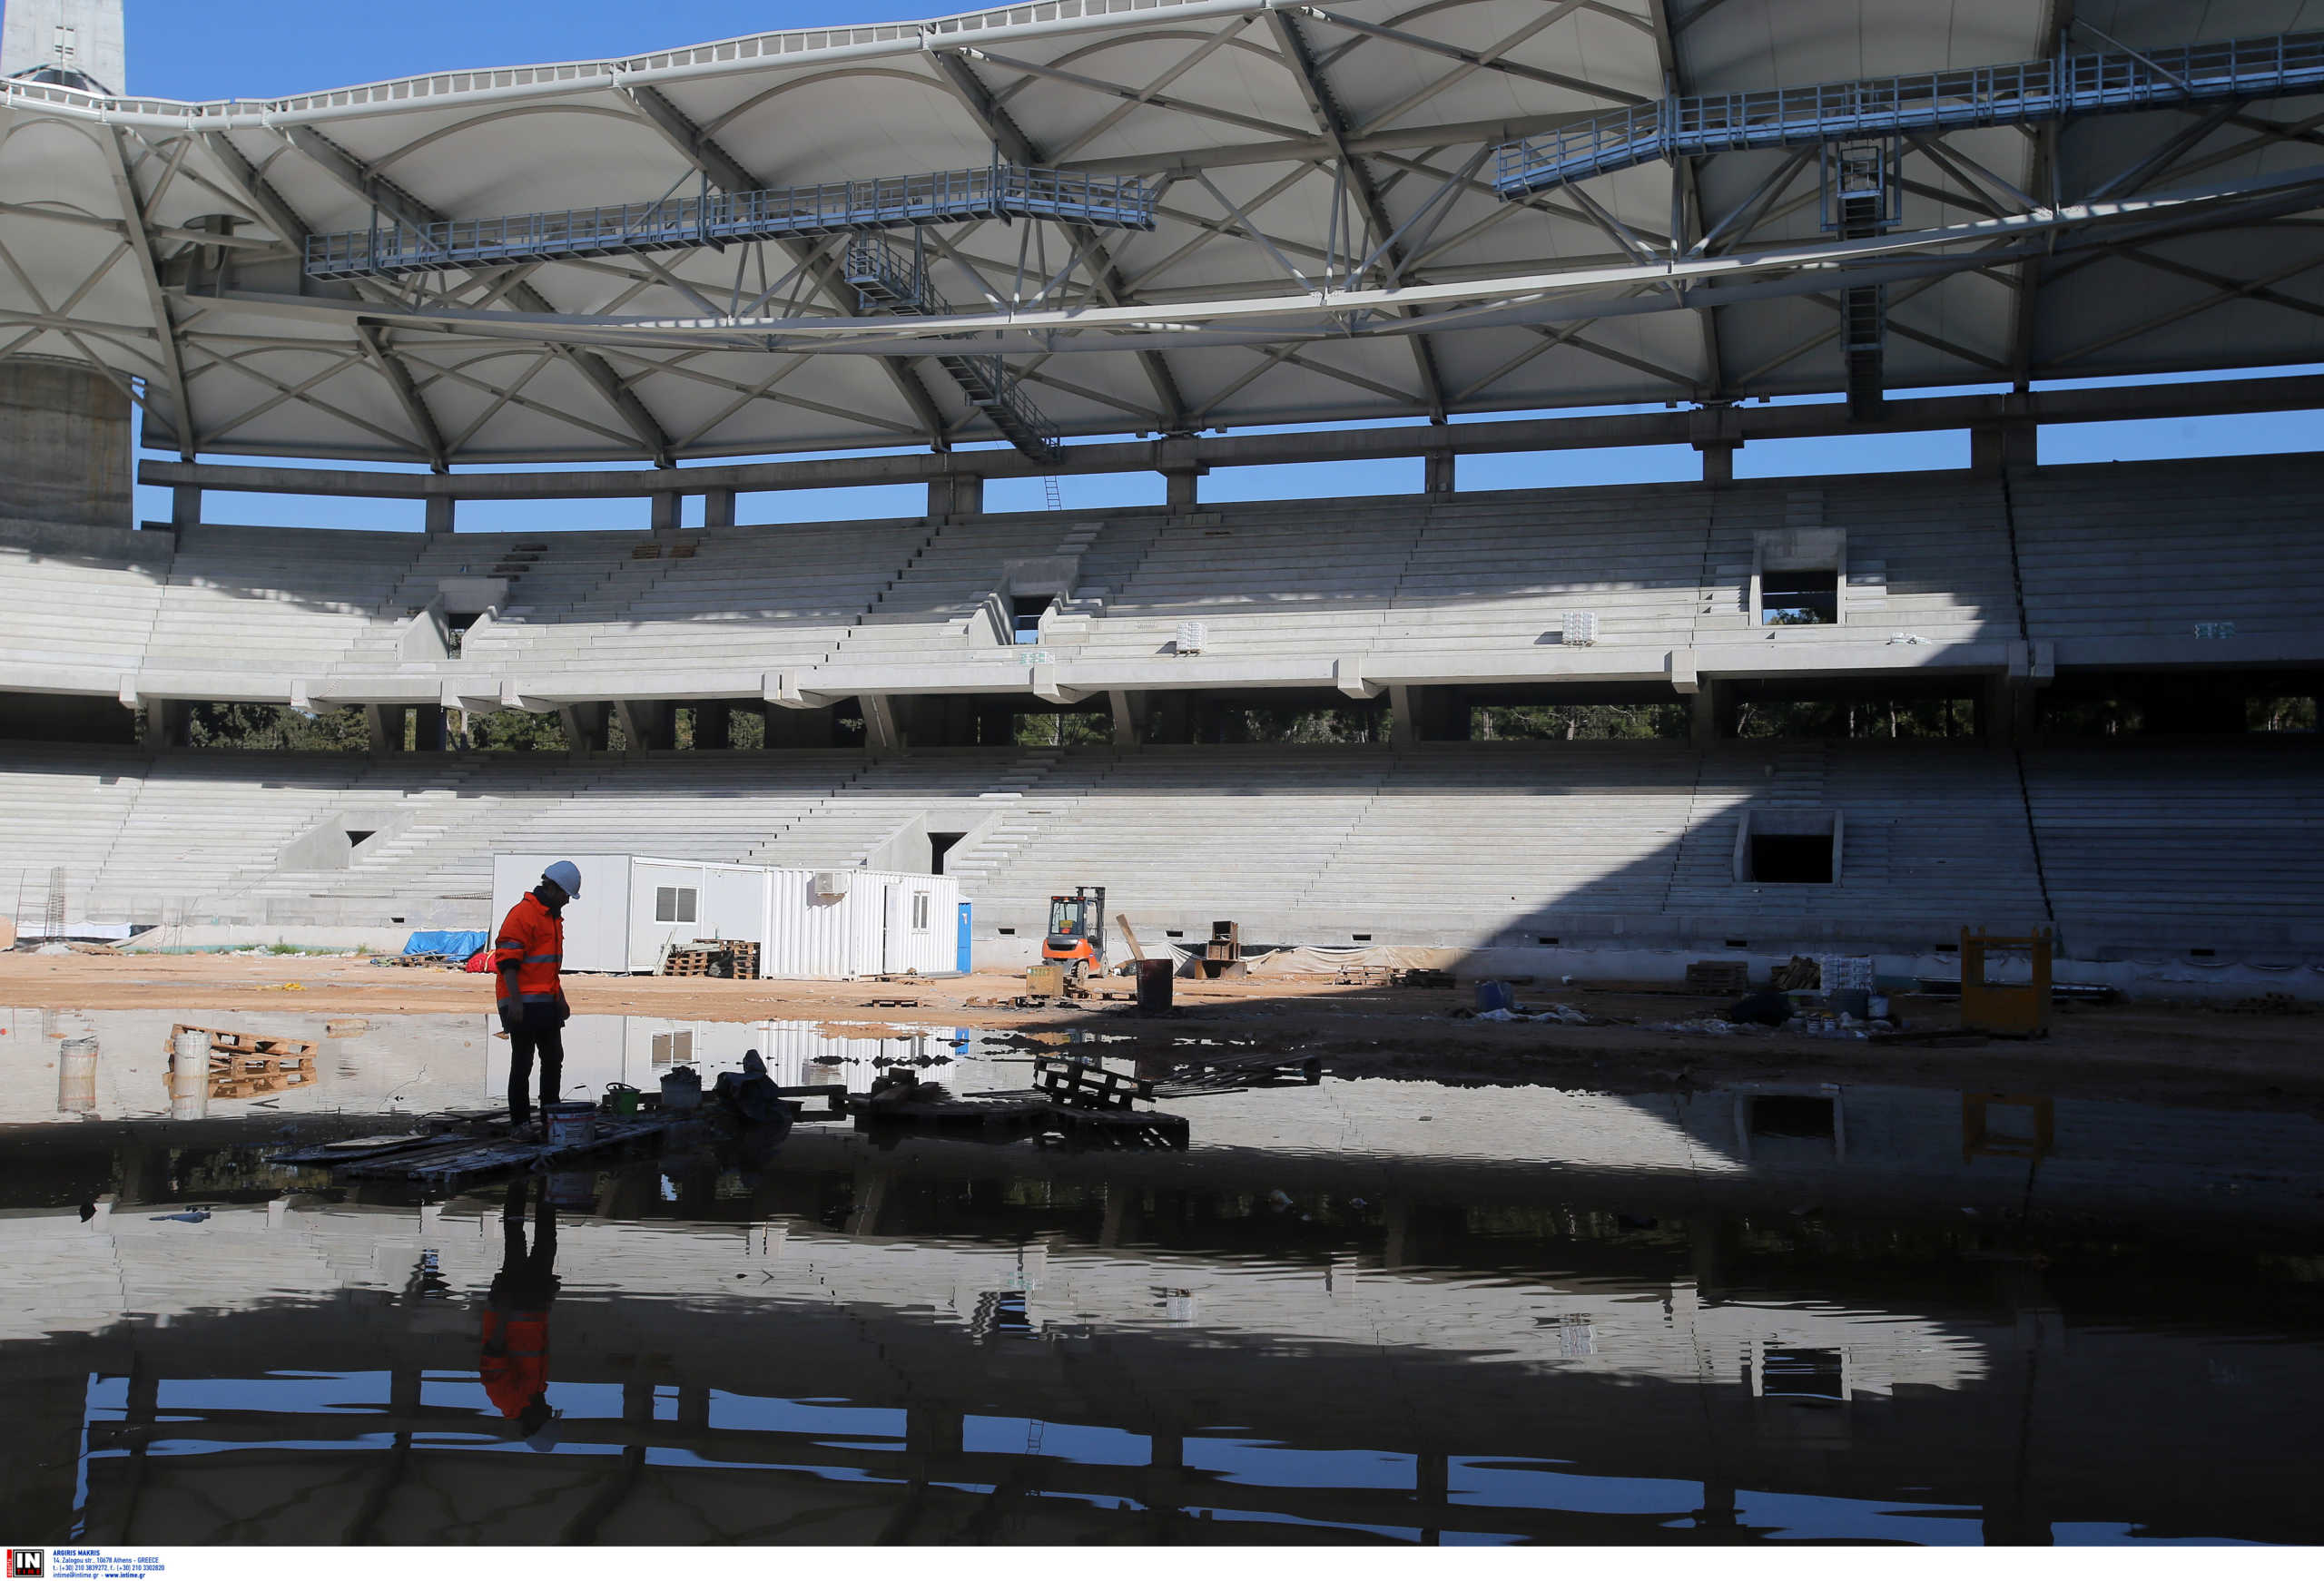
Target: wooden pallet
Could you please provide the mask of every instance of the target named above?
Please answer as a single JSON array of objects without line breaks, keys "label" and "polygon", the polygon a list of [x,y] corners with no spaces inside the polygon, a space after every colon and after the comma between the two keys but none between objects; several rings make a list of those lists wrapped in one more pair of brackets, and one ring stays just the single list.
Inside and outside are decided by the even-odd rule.
[{"label": "wooden pallet", "polygon": [[1689,963],[1686,970],[1685,984],[1689,992],[1708,995],[1739,997],[1750,991],[1749,965],[1746,960],[1711,959]]},{"label": "wooden pallet", "polygon": [[695,977],[726,978],[756,978],[759,974],[760,946],[752,941],[713,940],[688,946],[672,946],[665,956],[660,975],[674,977]]},{"label": "wooden pallet", "polygon": [[1008,1094],[952,1098],[938,1102],[891,1102],[874,1104],[868,1095],[849,1095],[844,1101],[859,1129],[906,1128],[940,1133],[969,1133],[988,1140],[1009,1139],[1038,1132],[1046,1126],[1051,1105],[1036,1094]]},{"label": "wooden pallet", "polygon": [[1049,1131],[1068,1144],[1144,1151],[1187,1151],[1191,1132],[1187,1116],[1158,1110],[1097,1110],[1051,1105]]},{"label": "wooden pallet", "polygon": [[1263,1087],[1318,1085],[1322,1076],[1321,1056],[1293,1059],[1263,1056],[1251,1060],[1195,1064],[1183,1066],[1154,1084],[1152,1095],[1157,1099],[1210,1095]]},{"label": "wooden pallet", "polygon": [[1076,1059],[1037,1056],[1035,1063],[1035,1086],[1059,1106],[1068,1108],[1126,1111],[1138,1099],[1152,1100],[1155,1084],[1096,1065],[1087,1064]]},{"label": "wooden pallet", "polygon": [[518,1142],[505,1137],[436,1139],[431,1145],[397,1150],[334,1167],[334,1173],[351,1179],[399,1179],[448,1187],[467,1180],[521,1170],[541,1173],[569,1162],[656,1136],[693,1116],[660,1113],[629,1121],[610,1122],[599,1117],[596,1134],[589,1142],[566,1144]]}]

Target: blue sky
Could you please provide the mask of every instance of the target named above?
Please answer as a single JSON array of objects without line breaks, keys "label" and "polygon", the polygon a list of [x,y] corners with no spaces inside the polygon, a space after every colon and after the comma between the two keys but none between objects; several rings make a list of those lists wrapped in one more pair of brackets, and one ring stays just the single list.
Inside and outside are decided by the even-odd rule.
[{"label": "blue sky", "polygon": [[[129,91],[172,98],[268,97],[440,69],[613,55],[790,26],[908,19],[966,7],[901,0],[668,0],[654,6],[617,0],[406,0],[389,10],[340,11],[306,0],[239,0],[231,7],[178,0],[127,0]],[[2043,430],[2042,460],[2059,464],[2319,448],[2319,415],[2309,413],[2065,427]],[[1748,447],[1737,457],[1739,477],[1965,466],[1965,433],[1784,442]],[[1464,458],[1460,485],[1477,489],[1676,480],[1698,476],[1699,458],[1683,447]],[[1419,461],[1220,470],[1203,479],[1203,497],[1218,501],[1418,491]],[[211,497],[208,520],[257,524],[418,529],[416,505],[221,495]],[[746,497],[741,506],[745,522],[920,515],[923,491],[900,487]],[[644,502],[526,502],[462,511],[464,528],[643,527]],[[1159,477],[1066,478],[1065,505],[1077,511],[1161,501]],[[1043,503],[1039,482],[991,486],[988,509],[1036,509]],[[168,500],[161,490],[140,490],[140,515],[165,518]]]}]

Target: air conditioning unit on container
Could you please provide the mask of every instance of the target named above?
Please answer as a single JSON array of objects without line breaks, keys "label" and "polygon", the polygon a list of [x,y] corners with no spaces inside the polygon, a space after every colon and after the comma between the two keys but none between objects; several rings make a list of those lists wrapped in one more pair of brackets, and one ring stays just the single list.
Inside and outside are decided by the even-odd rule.
[{"label": "air conditioning unit on container", "polygon": [[816,898],[823,899],[838,899],[848,894],[850,888],[850,874],[840,870],[824,870],[814,873],[813,892]]}]

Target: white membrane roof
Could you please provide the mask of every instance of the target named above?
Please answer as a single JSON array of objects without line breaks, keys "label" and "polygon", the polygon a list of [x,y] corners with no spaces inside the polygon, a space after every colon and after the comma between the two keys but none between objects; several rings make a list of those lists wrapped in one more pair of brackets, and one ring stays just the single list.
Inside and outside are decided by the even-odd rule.
[{"label": "white membrane roof", "polygon": [[[796,30],[616,60],[452,73],[258,103],[110,99],[28,82],[0,86],[0,353],[102,363],[147,403],[149,439],[172,450],[448,463],[639,460],[991,441],[997,434],[936,358],[965,350],[1005,353],[1029,398],[1068,435],[1134,434],[1837,391],[1844,386],[1841,292],[1886,282],[1886,382],[1891,389],[2324,361],[2324,103],[2288,96],[1955,133],[1903,145],[1899,221],[1880,241],[1844,243],[1824,228],[1817,159],[1777,149],[1649,164],[1505,203],[1493,192],[1492,147],[1600,113],[1663,98],[2039,60],[2060,49],[2057,5],[2011,0],[1051,0],[921,23]],[[456,270],[396,281],[319,282],[302,275],[302,238],[413,217],[473,218],[696,194],[708,184],[790,185],[978,167],[1003,160],[1141,176],[1162,189],[1152,233],[976,221],[926,232],[932,282],[955,311],[937,323],[862,313],[835,266],[843,238]],[[2078,0],[2069,52],[2142,51],[2324,28],[2324,0]]]}]

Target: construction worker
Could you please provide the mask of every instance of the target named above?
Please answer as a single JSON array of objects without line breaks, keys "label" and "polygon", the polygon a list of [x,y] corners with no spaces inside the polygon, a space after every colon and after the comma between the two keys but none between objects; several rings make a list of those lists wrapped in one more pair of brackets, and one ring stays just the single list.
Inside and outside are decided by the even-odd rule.
[{"label": "construction worker", "polygon": [[512,1056],[508,1096],[511,1123],[515,1134],[533,1134],[529,1084],[537,1054],[540,1064],[540,1099],[544,1108],[561,1095],[562,1029],[572,1013],[561,983],[563,932],[561,914],[567,901],[580,893],[582,878],[575,863],[562,859],[547,866],[538,885],[517,901],[500,926],[494,960],[499,1019],[512,1044]]},{"label": "construction worker", "polygon": [[509,1423],[511,1433],[535,1449],[547,1449],[556,1442],[555,1413],[548,1403],[548,1314],[560,1282],[554,1272],[556,1247],[555,1211],[546,1181],[542,1183],[533,1244],[526,1246],[525,1211],[527,1183],[522,1176],[508,1185],[503,1209],[504,1262],[491,1284],[483,1318],[479,1377],[489,1399]]}]

